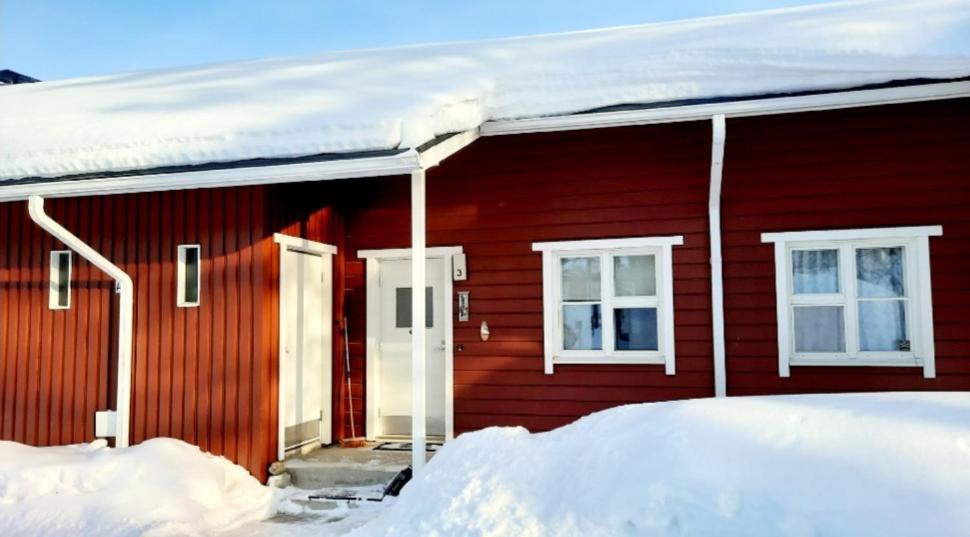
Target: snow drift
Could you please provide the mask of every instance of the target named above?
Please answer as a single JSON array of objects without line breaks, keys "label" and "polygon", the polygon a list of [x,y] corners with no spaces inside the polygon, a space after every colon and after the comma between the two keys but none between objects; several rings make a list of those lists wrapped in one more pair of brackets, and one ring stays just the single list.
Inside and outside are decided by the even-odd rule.
[{"label": "snow drift", "polygon": [[3,88],[0,104],[0,180],[252,159],[416,147],[440,134],[474,128],[488,120],[538,117],[565,114],[614,105],[845,88],[910,79],[951,79],[970,76],[970,0],[866,0],[683,21],[522,38],[341,52],[18,85]]},{"label": "snow drift", "polygon": [[894,394],[823,395],[713,399],[627,406],[598,413],[552,432],[532,435],[522,428],[494,428],[463,435],[443,448],[382,517],[352,534],[356,537],[391,536],[621,536],[625,535],[760,536],[970,536],[970,393]]},{"label": "snow drift", "polygon": [[10,442],[0,442],[0,535],[11,536],[188,537],[211,534],[263,519],[275,512],[273,491],[262,485],[242,468],[223,458],[201,452],[197,447],[172,439],[153,439],[129,448],[109,449],[104,441],[61,447],[36,448]]}]

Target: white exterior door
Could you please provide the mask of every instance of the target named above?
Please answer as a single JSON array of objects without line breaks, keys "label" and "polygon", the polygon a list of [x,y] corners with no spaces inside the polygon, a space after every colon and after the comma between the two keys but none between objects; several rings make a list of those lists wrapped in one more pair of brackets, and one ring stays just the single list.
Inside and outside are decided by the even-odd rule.
[{"label": "white exterior door", "polygon": [[410,435],[412,399],[411,382],[411,331],[417,326],[427,330],[426,399],[427,433],[431,435],[444,436],[445,432],[445,299],[443,259],[428,259],[426,271],[427,288],[422,295],[428,298],[426,319],[416,324],[411,318],[411,260],[381,260],[380,265],[380,298],[379,385],[379,416],[381,433],[385,435]]},{"label": "white exterior door", "polygon": [[327,445],[331,442],[332,336],[332,260],[330,255],[305,252],[286,248],[281,255],[281,325],[282,329],[281,380],[285,450],[318,442]]}]

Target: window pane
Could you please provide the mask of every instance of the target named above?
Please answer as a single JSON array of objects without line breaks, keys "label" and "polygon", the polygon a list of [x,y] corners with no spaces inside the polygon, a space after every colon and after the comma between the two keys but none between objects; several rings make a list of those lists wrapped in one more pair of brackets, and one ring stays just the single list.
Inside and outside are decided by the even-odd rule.
[{"label": "window pane", "polygon": [[579,257],[575,258],[561,258],[562,276],[562,301],[599,301],[601,297],[600,258],[596,257]]},{"label": "window pane", "polygon": [[190,304],[198,303],[199,299],[199,248],[185,248],[184,273],[184,294],[183,301]]},{"label": "window pane", "polygon": [[70,258],[71,254],[68,252],[59,252],[57,256],[57,305],[60,307],[67,307],[69,298],[70,274],[69,276],[70,266]]},{"label": "window pane", "polygon": [[887,301],[859,301],[859,310],[860,349],[864,351],[899,351],[908,346],[908,339],[906,327],[905,308],[904,300],[889,300]]},{"label": "window pane", "polygon": [[619,308],[614,310],[615,350],[645,350],[654,351],[658,350],[658,333],[657,308]]},{"label": "window pane", "polygon": [[655,255],[635,255],[633,256],[613,256],[614,276],[614,292],[616,296],[656,296]]},{"label": "window pane", "polygon": [[[401,287],[395,289],[396,293],[395,301],[396,321],[395,326],[398,328],[412,328],[412,289],[409,287]],[[426,327],[430,329],[433,325],[434,312],[433,314],[433,287],[426,287]]]},{"label": "window pane", "polygon": [[812,307],[794,307],[794,339],[796,352],[845,352],[844,310],[842,306],[810,306]]},{"label": "window pane", "polygon": [[904,296],[903,271],[903,247],[893,247],[891,248],[861,248],[856,250],[856,266],[859,297],[870,298],[893,297]]},{"label": "window pane", "polygon": [[827,294],[840,292],[840,287],[838,265],[838,250],[792,250],[793,283],[793,293],[798,294]]},{"label": "window pane", "polygon": [[563,305],[563,349],[568,350],[602,350],[602,335],[601,308],[599,304],[583,305],[567,305]]}]

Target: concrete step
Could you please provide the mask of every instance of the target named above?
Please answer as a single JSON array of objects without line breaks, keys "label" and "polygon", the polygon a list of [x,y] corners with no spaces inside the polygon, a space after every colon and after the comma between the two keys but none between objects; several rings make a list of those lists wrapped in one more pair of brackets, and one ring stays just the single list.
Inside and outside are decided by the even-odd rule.
[{"label": "concrete step", "polygon": [[288,466],[287,470],[291,477],[293,485],[299,488],[311,490],[347,487],[358,487],[376,485],[382,485],[388,482],[397,474],[398,470],[375,470],[358,468],[354,467],[301,465],[301,466]]},{"label": "concrete step", "polygon": [[308,490],[347,487],[360,487],[386,484],[401,470],[410,464],[412,455],[408,452],[392,451],[374,451],[372,445],[361,448],[326,447],[292,458],[288,458],[285,462],[286,470],[290,475],[293,485],[299,488]]}]

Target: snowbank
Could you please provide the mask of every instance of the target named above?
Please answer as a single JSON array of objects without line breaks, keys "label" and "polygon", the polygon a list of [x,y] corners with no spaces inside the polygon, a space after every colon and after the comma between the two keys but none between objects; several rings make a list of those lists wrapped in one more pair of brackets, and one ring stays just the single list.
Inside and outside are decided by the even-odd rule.
[{"label": "snowbank", "polygon": [[3,87],[0,104],[0,180],[248,159],[416,147],[440,134],[471,129],[488,120],[565,114],[612,105],[840,88],[914,78],[946,79],[970,76],[970,0],[866,0],[693,20],[522,38],[341,52]]},{"label": "snowbank", "polygon": [[531,435],[522,428],[494,428],[467,434],[446,445],[382,517],[357,531],[353,536],[612,536],[635,535],[752,536],[970,536],[970,393],[911,394],[910,393],[712,399],[628,406],[598,413],[555,431]]},{"label": "snowbank", "polygon": [[45,536],[156,537],[209,535],[261,520],[273,513],[274,494],[244,470],[225,459],[201,452],[197,447],[172,439],[153,439],[129,448],[111,449],[103,442],[62,447],[36,448],[10,442],[0,442],[0,535],[41,537]]}]

